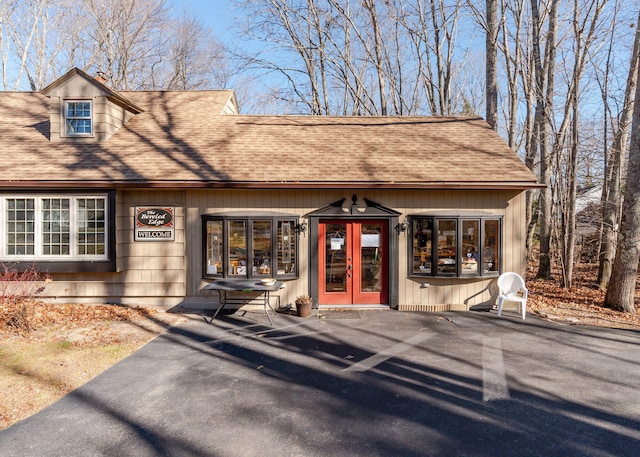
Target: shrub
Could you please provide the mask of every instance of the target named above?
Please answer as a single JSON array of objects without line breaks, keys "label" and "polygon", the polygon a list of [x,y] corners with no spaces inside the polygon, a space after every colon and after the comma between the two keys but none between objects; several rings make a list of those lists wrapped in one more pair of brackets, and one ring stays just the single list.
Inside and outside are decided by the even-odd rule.
[{"label": "shrub", "polygon": [[0,327],[10,327],[23,332],[29,332],[31,329],[30,320],[32,313],[32,305],[37,295],[43,292],[45,288],[45,284],[51,281],[49,274],[41,274],[35,265],[20,271],[13,266],[4,264],[0,264]]}]

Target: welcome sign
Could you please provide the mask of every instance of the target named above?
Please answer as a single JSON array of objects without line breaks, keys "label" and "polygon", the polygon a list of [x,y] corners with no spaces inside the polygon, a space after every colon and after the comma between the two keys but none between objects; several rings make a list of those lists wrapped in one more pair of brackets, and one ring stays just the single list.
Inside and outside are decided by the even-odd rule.
[{"label": "welcome sign", "polygon": [[175,241],[175,228],[174,221],[175,207],[135,207],[134,234],[134,241]]}]

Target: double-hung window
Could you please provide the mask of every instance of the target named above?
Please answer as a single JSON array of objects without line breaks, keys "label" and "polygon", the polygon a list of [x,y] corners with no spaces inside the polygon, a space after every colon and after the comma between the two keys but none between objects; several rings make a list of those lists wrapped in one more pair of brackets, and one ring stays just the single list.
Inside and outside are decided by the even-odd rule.
[{"label": "double-hung window", "polygon": [[49,261],[56,260],[65,261],[86,260],[95,261],[108,260],[108,216],[109,212],[107,195],[10,195],[0,197],[0,210],[5,221],[0,230],[0,261]]},{"label": "double-hung window", "polygon": [[64,102],[64,116],[65,132],[67,136],[89,136],[93,135],[92,102],[84,100],[68,100]]},{"label": "double-hung window", "polygon": [[457,277],[492,276],[499,274],[501,258],[501,216],[427,216],[415,215],[410,217],[409,270],[411,276],[434,276]]},{"label": "double-hung window", "polygon": [[298,221],[296,217],[261,215],[244,217],[240,216],[204,215],[203,220],[204,271],[203,276],[209,278],[260,278],[264,277],[283,278],[295,278],[298,273],[298,252],[297,233]]}]

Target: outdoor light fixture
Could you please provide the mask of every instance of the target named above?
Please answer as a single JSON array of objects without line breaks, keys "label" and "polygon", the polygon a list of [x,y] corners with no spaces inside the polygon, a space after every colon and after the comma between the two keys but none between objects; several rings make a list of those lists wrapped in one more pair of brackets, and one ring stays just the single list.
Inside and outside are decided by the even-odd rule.
[{"label": "outdoor light fixture", "polygon": [[306,222],[302,222],[295,225],[294,229],[297,234],[298,232],[298,234],[306,232],[307,227],[307,223]]},{"label": "outdoor light fixture", "polygon": [[395,226],[395,228],[398,234],[403,233],[401,232],[406,232],[409,226],[409,224],[407,221],[403,221],[405,222],[400,223]]}]

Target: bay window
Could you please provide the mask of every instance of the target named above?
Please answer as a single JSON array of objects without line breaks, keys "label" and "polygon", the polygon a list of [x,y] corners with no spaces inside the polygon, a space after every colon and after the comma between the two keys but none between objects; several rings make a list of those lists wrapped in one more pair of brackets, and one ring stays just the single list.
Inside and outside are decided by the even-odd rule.
[{"label": "bay window", "polygon": [[281,216],[247,216],[203,215],[203,221],[204,271],[203,276],[207,278],[292,278],[297,276],[297,218]]},{"label": "bay window", "polygon": [[445,216],[425,216],[415,215],[409,217],[409,234],[411,242],[409,244],[410,276],[434,276],[457,277],[492,276],[498,275],[500,270],[501,250],[500,240],[501,220],[500,216]]}]

